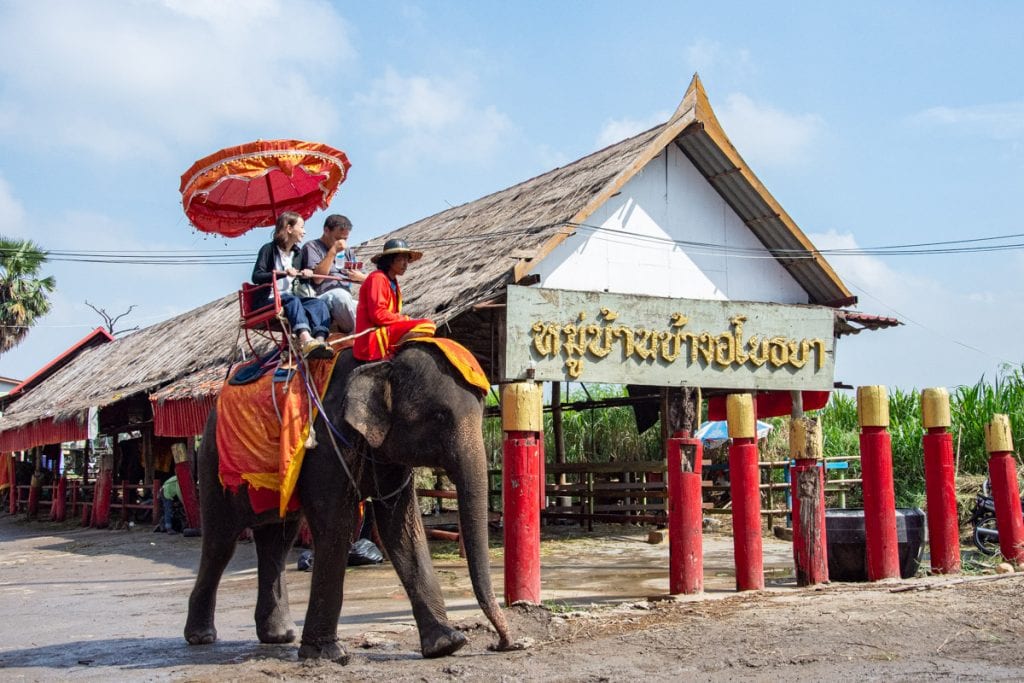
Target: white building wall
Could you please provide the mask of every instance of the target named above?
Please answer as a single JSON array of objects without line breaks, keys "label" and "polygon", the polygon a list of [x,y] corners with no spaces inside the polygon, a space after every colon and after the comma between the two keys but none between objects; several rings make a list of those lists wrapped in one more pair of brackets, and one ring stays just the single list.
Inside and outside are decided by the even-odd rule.
[{"label": "white building wall", "polygon": [[577,227],[576,234],[564,241],[532,271],[540,276],[540,287],[715,300],[739,300],[807,304],[808,294],[769,253],[680,150],[671,144],[586,221],[589,227]]}]

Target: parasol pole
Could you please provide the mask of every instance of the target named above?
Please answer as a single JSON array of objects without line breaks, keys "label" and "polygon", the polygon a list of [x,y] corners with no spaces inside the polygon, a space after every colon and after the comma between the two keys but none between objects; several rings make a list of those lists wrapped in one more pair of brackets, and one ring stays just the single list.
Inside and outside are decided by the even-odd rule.
[{"label": "parasol pole", "polygon": [[271,173],[266,173],[264,176],[273,216],[273,221],[276,222],[277,218],[276,200],[275,199],[270,177]]}]

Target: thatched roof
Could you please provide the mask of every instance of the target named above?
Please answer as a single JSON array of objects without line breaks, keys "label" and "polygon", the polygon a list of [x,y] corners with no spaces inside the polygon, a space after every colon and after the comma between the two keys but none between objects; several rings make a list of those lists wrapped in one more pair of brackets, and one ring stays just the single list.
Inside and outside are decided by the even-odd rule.
[{"label": "thatched roof", "polygon": [[0,429],[13,429],[37,420],[52,418],[56,420],[81,419],[90,407],[103,407],[138,394],[147,394],[182,377],[211,366],[223,368],[236,355],[239,317],[237,295],[231,294],[189,312],[108,343],[84,351],[72,361],[13,403],[0,420]]},{"label": "thatched roof", "polygon": [[[695,76],[682,102],[668,122],[561,167],[501,191],[423,219],[361,245],[360,256],[366,260],[388,239],[399,237],[429,254],[410,268],[403,279],[404,311],[414,316],[431,317],[440,325],[501,292],[507,284],[519,282],[551,251],[670,144],[676,144],[769,250],[777,250],[779,261],[808,293],[808,303],[848,305],[854,298],[802,232],[750,170],[725,135],[710,106],[699,79]],[[786,259],[796,253],[804,258]]]}]

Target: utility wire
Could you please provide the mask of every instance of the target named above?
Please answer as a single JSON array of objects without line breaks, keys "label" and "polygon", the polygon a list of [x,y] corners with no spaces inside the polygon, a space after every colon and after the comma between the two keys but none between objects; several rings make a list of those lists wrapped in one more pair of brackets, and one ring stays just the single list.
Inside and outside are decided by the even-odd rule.
[{"label": "utility wire", "polygon": [[[534,235],[559,226],[569,230],[583,230],[620,243],[685,248],[692,253],[706,255],[727,255],[739,258],[760,259],[811,260],[819,257],[862,256],[920,256],[986,253],[1024,249],[1024,233],[931,242],[900,244],[872,247],[818,249],[749,247],[690,240],[675,240],[664,236],[635,234],[592,224],[563,222],[523,227],[507,228],[475,234],[448,237],[415,239],[416,247],[435,248],[481,242],[519,235],[526,236]],[[239,265],[251,263],[254,256],[250,250],[133,250],[123,251],[101,250],[46,250],[47,261],[109,264],[148,265]],[[17,251],[0,249],[0,256]],[[356,246],[356,250],[366,250],[366,244]],[[1006,242],[1002,244],[991,244],[998,241]]]},{"label": "utility wire", "polygon": [[892,312],[902,321],[909,323],[922,329],[938,337],[969,350],[973,351],[993,360],[1003,364],[1013,365],[1013,362],[997,357],[986,351],[951,337],[944,333],[933,329],[915,320],[883,301],[879,298],[857,283],[852,281],[844,275],[842,279],[866,296]]}]

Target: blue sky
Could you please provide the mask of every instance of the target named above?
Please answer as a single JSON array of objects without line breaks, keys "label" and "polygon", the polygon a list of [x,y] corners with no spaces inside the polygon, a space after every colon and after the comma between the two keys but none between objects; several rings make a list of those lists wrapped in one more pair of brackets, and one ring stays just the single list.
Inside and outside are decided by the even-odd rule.
[{"label": "blue sky", "polygon": [[[345,150],[354,166],[329,210],[352,216],[359,241],[562,165],[667,118],[697,71],[726,131],[760,179],[819,247],[871,247],[1024,233],[1018,202],[1024,185],[1023,5],[1018,3],[888,2],[838,3],[408,2],[332,3],[309,0],[0,2],[0,44],[8,46],[0,63],[0,235],[32,238],[47,250],[256,250],[269,234],[261,229],[233,241],[196,234],[180,211],[179,176],[194,160],[223,147],[259,138],[289,137],[322,141]],[[841,340],[837,350],[837,379],[856,385],[953,386],[993,377],[1002,362],[1022,362],[1022,251],[991,253],[830,259],[867,312],[899,316],[907,326]],[[58,279],[53,309],[18,348],[0,357],[0,375],[24,378],[101,322],[85,300],[116,314],[136,304],[125,325],[149,325],[228,293],[249,276],[249,266],[154,266],[54,262],[45,271]],[[323,213],[311,217],[310,233],[318,233]]]}]

